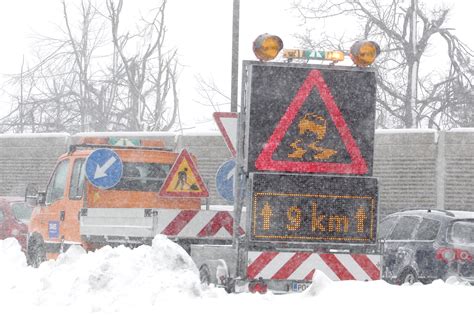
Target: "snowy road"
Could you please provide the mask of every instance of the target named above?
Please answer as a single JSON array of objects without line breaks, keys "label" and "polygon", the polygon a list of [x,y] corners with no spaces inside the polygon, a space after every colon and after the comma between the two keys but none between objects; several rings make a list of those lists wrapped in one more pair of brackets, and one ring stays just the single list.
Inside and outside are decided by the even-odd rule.
[{"label": "snowy road", "polygon": [[0,240],[0,305],[1,317],[7,311],[13,316],[100,316],[104,315],[127,316],[139,314],[149,316],[319,316],[470,316],[473,310],[471,301],[474,297],[474,287],[437,281],[430,285],[394,286],[381,281],[371,282],[330,282],[323,274],[315,275],[315,282],[306,293],[284,295],[226,294],[223,290],[200,285],[197,270],[189,257],[180,247],[163,237],[158,236],[151,246],[143,246],[133,250],[121,247],[115,249],[107,247],[93,253],[86,254],[81,248],[71,249],[57,260],[44,263],[37,269],[29,268],[18,244],[14,239]]}]

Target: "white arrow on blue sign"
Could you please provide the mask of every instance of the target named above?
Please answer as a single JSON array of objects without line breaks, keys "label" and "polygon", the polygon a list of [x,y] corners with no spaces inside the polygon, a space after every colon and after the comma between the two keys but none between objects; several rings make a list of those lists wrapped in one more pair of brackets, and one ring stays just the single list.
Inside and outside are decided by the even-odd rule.
[{"label": "white arrow on blue sign", "polygon": [[91,184],[102,189],[108,189],[113,187],[118,184],[122,176],[123,168],[123,164],[120,158],[116,152],[112,150],[103,148],[105,149],[98,149],[94,151],[87,157],[85,169],[86,176]]},{"label": "white arrow on blue sign", "polygon": [[216,189],[220,196],[232,204],[234,201],[234,179],[235,169],[236,163],[234,159],[231,159],[222,164],[218,170],[216,176]]}]

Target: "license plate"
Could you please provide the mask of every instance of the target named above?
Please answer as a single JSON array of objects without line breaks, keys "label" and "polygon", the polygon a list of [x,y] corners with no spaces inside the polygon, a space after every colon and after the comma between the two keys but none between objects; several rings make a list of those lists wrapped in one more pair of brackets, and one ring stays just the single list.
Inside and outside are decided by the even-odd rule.
[{"label": "license plate", "polygon": [[292,291],[295,292],[301,292],[307,289],[311,284],[312,283],[304,283],[296,282],[292,282]]}]

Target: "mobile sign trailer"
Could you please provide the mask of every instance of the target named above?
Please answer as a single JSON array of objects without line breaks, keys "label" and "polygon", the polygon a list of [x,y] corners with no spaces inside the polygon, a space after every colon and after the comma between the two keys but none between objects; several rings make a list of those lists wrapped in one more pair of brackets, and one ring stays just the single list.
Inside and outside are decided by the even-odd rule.
[{"label": "mobile sign trailer", "polygon": [[[267,63],[246,61],[243,65],[242,106],[239,116],[235,190],[234,219],[246,218],[245,235],[238,235],[234,229],[233,246],[191,246],[191,255],[200,269],[201,277],[233,291],[265,291],[269,288],[274,291],[301,291],[310,283],[316,270],[320,270],[333,280],[380,280],[380,249],[377,243],[378,203],[378,187],[376,178],[372,178],[375,105],[375,75],[373,70],[366,68],[284,63]],[[234,221],[234,228],[239,228],[239,221]]]}]

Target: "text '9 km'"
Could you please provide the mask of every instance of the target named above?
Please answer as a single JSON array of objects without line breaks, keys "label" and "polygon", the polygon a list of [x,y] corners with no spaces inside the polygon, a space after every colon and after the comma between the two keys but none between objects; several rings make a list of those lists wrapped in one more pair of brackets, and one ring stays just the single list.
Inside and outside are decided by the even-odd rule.
[{"label": "text '9 km'", "polygon": [[374,216],[375,212],[374,207],[375,202],[373,197],[324,195],[306,195],[275,193],[254,193],[253,202],[253,237],[257,239],[276,239],[280,240],[293,239],[312,241],[316,240],[339,241],[370,241],[375,235]]}]

